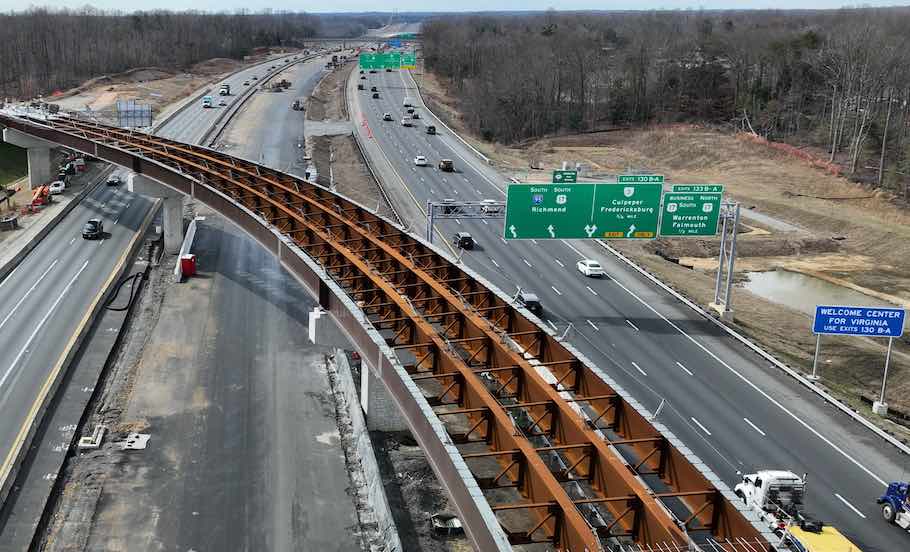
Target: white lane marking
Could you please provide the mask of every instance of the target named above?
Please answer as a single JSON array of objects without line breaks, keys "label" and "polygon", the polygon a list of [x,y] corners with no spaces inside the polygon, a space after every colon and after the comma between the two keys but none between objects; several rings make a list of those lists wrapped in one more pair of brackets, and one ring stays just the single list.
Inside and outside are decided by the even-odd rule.
[{"label": "white lane marking", "polygon": [[15,268],[1,281],[0,282],[0,288],[2,288],[4,284],[12,278],[12,277],[21,266],[21,264]]},{"label": "white lane marking", "polygon": [[693,376],[694,376],[694,373],[687,368],[681,363],[677,361],[676,363],[678,367],[679,367],[687,373],[688,375]]},{"label": "white lane marking", "polygon": [[484,225],[488,225],[487,221],[483,219],[481,219],[481,221]]},{"label": "white lane marking", "polygon": [[458,219],[454,219],[457,224],[460,225],[461,225],[460,221]]},{"label": "white lane marking", "polygon": [[555,261],[560,267],[565,268],[565,265],[558,259],[554,259]]},{"label": "white lane marking", "polygon": [[671,321],[622,284],[614,279],[610,279],[646,307],[661,318],[704,352],[739,378],[746,384],[793,419],[818,438],[825,443],[850,462],[885,487],[887,487],[888,483],[847,453],[818,431],[800,418],[782,404],[776,400],[702,344],[684,331]]},{"label": "white lane marking", "polygon": [[766,433],[763,431],[747,418],[744,417],[743,420],[749,425],[756,431],[763,436],[766,436]]},{"label": "white lane marking", "polygon": [[835,492],[835,496],[855,513],[862,518],[866,520],[867,516],[861,512],[849,502],[845,499],[839,494]]},{"label": "white lane marking", "polygon": [[21,358],[28,349],[36,336],[60,302],[70,289],[75,281],[81,274],[88,265],[88,261],[85,261],[81,268],[73,277],[62,291],[50,308],[39,323],[35,328],[26,342],[0,380],[0,389],[2,387]]},{"label": "white lane marking", "polygon": [[599,331],[599,329],[595,323],[594,323],[590,320],[586,320],[586,321],[594,330]]},{"label": "white lane marking", "polygon": [[531,239],[531,241],[534,245],[538,245],[538,243],[535,239]]},{"label": "white lane marking", "polygon": [[498,268],[502,268],[500,266],[495,259],[491,257],[490,259],[493,264]]},{"label": "white lane marking", "polygon": [[710,431],[694,417],[690,417],[691,420],[699,427],[709,436],[711,436],[712,435]]},{"label": "white lane marking", "polygon": [[551,290],[552,288],[557,294],[561,296],[562,294],[558,289],[553,286],[551,286]]},{"label": "white lane marking", "polygon": [[13,308],[0,323],[0,327],[1,329],[15,313],[22,304],[34,290],[54,266],[58,263],[58,259],[53,261],[49,267],[44,272],[32,285],[24,295],[20,299]]},{"label": "white lane marking", "polygon": [[74,236],[69,243],[70,245],[73,244],[76,239]]},{"label": "white lane marking", "polygon": [[552,327],[554,331],[557,331],[558,329],[555,323],[554,324],[551,320],[547,319],[547,323]]},{"label": "white lane marking", "polygon": [[500,240],[505,244],[508,244],[507,240],[504,237],[500,236],[499,235]]},{"label": "white lane marking", "polygon": [[115,225],[119,222],[119,217],[112,223]]},{"label": "white lane marking", "polygon": [[586,286],[586,289],[593,294],[593,295],[598,296],[598,293],[589,286]]},{"label": "white lane marking", "polygon": [[639,331],[640,331],[638,327],[633,323],[630,320],[626,319],[627,324],[631,326],[634,330]]},{"label": "white lane marking", "polygon": [[528,267],[533,268],[531,263],[525,259],[523,257],[522,260]]},{"label": "white lane marking", "polygon": [[647,374],[636,362],[632,361],[632,364],[643,376],[647,376]]}]

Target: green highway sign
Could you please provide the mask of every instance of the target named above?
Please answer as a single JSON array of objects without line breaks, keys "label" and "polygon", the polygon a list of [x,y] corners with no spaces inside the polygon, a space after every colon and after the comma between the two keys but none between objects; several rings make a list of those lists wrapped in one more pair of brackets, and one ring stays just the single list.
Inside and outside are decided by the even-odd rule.
[{"label": "green highway sign", "polygon": [[361,53],[359,57],[360,69],[399,69],[403,62],[403,58],[401,52],[390,52],[388,53]]},{"label": "green highway sign", "polygon": [[378,60],[380,54],[370,53],[361,53],[359,56],[359,64],[361,69],[375,69],[380,68]]},{"label": "green highway sign", "polygon": [[401,54],[400,67],[403,69],[416,69],[416,53],[412,52],[406,52]]},{"label": "green highway sign", "polygon": [[653,183],[637,183],[622,185],[611,183],[554,184],[513,184],[508,187],[504,235],[505,239],[581,239],[590,238],[633,239],[654,239],[657,235],[662,185]]},{"label": "green highway sign", "polygon": [[577,183],[577,171],[573,170],[553,170],[552,183]]},{"label": "green highway sign", "polygon": [[724,193],[723,185],[711,185],[699,184],[697,185],[673,185],[672,192],[677,193]]},{"label": "green highway sign", "polygon": [[621,184],[626,183],[664,183],[664,175],[617,175],[617,182]]},{"label": "green highway sign", "polygon": [[660,233],[661,237],[684,236],[715,236],[717,229],[722,193],[681,193],[672,192],[664,194]]}]

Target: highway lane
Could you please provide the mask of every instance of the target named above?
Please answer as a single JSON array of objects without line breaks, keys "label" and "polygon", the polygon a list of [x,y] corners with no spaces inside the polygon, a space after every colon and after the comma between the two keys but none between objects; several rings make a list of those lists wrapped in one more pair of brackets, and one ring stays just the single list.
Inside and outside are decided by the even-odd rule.
[{"label": "highway lane", "polygon": [[[22,429],[36,396],[68,345],[70,338],[123,254],[127,245],[138,230],[152,204],[149,200],[103,184],[71,211],[0,285],[0,349],[3,353],[0,369],[0,462],[11,462],[14,442]],[[105,239],[94,241],[84,240],[81,235],[82,225],[90,218],[102,218],[107,235]]]},{"label": "highway lane", "polygon": [[[273,65],[277,67],[285,65],[284,60],[292,58],[293,55],[275,56],[269,61],[242,70],[212,85],[210,94],[215,98],[215,108],[203,108],[200,101],[194,102],[183,110],[178,116],[174,117],[159,128],[156,134],[163,137],[195,144],[199,142],[211,126],[212,122],[222,111],[230,108],[248,88],[248,86],[258,86],[261,80],[269,71],[269,67]],[[226,83],[231,85],[231,96],[218,96],[218,91],[221,85]],[[228,105],[221,107],[216,104],[223,98]],[[244,86],[244,81],[250,84]],[[255,76],[258,80],[251,80]]]},{"label": "highway lane", "polygon": [[[464,261],[510,294],[520,285],[539,294],[546,309],[542,318],[561,332],[571,323],[570,341],[653,411],[663,398],[669,402],[659,418],[731,486],[739,480],[737,472],[766,467],[781,467],[811,474],[810,510],[839,527],[867,551],[893,550],[908,537],[878,520],[878,508],[874,501],[883,488],[882,480],[903,476],[908,460],[807,391],[789,383],[780,372],[761,363],[753,355],[648,282],[591,243],[550,241],[503,242],[501,221],[439,221],[440,239],[448,239],[454,231],[467,230],[479,240],[479,250],[465,253]],[[423,132],[426,118],[415,128],[401,127],[402,100],[408,87],[399,72],[368,74],[368,82],[379,86],[381,98],[373,101],[365,91],[358,94],[374,135],[420,205],[428,199],[501,199],[506,180],[467,156],[466,149],[444,133],[430,137]],[[604,280],[587,279],[575,270],[575,262],[582,257],[598,258],[611,276]],[[460,173],[444,175],[433,168],[413,167],[412,157],[418,153],[426,155],[433,164],[441,157],[453,158]],[[392,112],[393,122],[380,121],[383,112]]]}]

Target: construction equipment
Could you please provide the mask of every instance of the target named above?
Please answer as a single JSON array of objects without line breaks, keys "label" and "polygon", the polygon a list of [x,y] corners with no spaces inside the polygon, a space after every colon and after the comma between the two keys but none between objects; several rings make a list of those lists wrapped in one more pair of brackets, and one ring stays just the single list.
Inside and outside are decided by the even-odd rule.
[{"label": "construction equipment", "polygon": [[877,499],[877,503],[881,505],[883,518],[890,523],[893,523],[904,529],[910,530],[910,483],[904,482],[891,482],[884,495]]},{"label": "construction equipment", "polygon": [[450,159],[441,159],[438,164],[438,170],[445,172],[454,172],[454,162]]},{"label": "construction equipment", "polygon": [[734,491],[781,539],[781,544],[786,545],[796,552],[862,552],[860,548],[850,541],[832,526],[827,526],[821,521],[812,518],[804,511],[805,475],[801,478],[792,472],[783,470],[761,470],[755,473],[743,475],[743,481],[735,486]]}]

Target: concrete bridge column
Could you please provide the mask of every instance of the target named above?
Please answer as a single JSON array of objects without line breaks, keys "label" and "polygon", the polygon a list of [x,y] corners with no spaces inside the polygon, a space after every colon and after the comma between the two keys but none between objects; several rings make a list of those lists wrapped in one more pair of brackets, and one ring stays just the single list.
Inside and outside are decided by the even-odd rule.
[{"label": "concrete bridge column", "polygon": [[128,179],[128,189],[132,192],[150,197],[163,199],[163,227],[165,251],[171,254],[179,253],[184,238],[183,215],[183,205],[184,195],[145,176],[138,174],[131,174]]},{"label": "concrete bridge column", "polygon": [[53,174],[51,150],[57,145],[41,139],[33,137],[13,129],[5,128],[3,132],[3,141],[23,148],[27,149],[29,175],[29,189],[33,189],[39,186],[49,183]]}]

